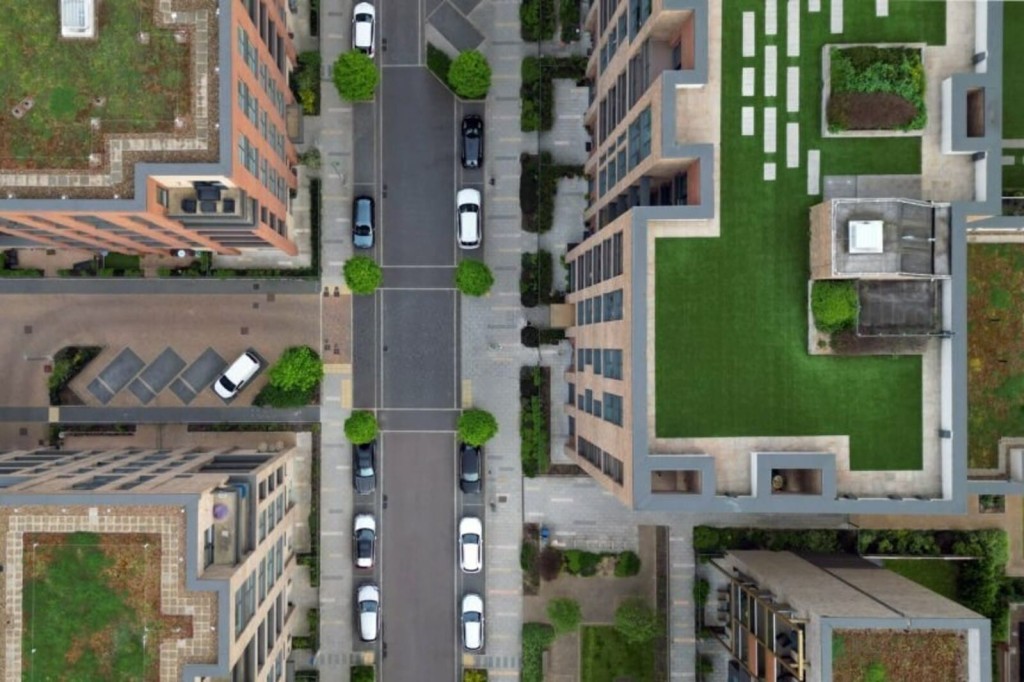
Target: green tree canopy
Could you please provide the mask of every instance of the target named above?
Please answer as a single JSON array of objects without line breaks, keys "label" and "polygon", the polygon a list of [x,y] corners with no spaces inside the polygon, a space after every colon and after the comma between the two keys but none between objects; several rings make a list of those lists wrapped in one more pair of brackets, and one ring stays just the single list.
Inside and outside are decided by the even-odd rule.
[{"label": "green tree canopy", "polygon": [[378,423],[374,414],[370,411],[363,410],[359,411],[354,411],[344,423],[344,430],[346,438],[351,442],[355,444],[363,444],[371,442],[377,437],[378,431]]},{"label": "green tree canopy", "polygon": [[494,416],[489,412],[479,409],[468,409],[463,412],[458,421],[458,434],[461,441],[474,446],[481,446],[496,435],[498,431],[498,425]]},{"label": "green tree canopy", "polygon": [[622,603],[615,612],[615,628],[626,640],[637,643],[648,642],[658,634],[657,616],[651,607],[643,600],[639,598],[633,598]]},{"label": "green tree canopy", "polygon": [[448,72],[448,83],[458,96],[469,99],[480,99],[486,96],[491,82],[491,69],[484,55],[476,50],[468,50],[461,53],[453,60]]},{"label": "green tree canopy", "polygon": [[379,71],[373,60],[365,54],[357,50],[351,50],[340,55],[333,65],[333,80],[341,97],[348,101],[363,101],[372,100],[379,81]]},{"label": "green tree canopy", "polygon": [[482,296],[489,292],[494,283],[494,277],[489,267],[481,261],[470,259],[464,259],[458,263],[455,275],[456,287],[464,294],[477,297]]},{"label": "green tree canopy", "polygon": [[353,293],[359,295],[372,294],[380,284],[383,276],[381,268],[372,258],[365,256],[356,256],[346,260],[343,271],[346,284]]},{"label": "green tree canopy", "polygon": [[579,626],[582,619],[581,609],[579,604],[576,600],[569,598],[556,598],[549,601],[547,608],[547,614],[556,633],[559,634],[575,631]]}]

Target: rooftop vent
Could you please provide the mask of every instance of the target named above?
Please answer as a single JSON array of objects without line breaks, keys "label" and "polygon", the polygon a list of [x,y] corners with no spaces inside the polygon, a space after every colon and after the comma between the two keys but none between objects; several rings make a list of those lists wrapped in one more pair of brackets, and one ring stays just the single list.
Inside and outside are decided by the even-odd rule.
[{"label": "rooftop vent", "polygon": [[875,254],[882,253],[884,240],[883,231],[883,221],[877,220],[866,221],[862,220],[849,221],[849,254]]},{"label": "rooftop vent", "polygon": [[65,38],[95,38],[95,13],[94,0],[60,0],[61,6],[61,35]]}]

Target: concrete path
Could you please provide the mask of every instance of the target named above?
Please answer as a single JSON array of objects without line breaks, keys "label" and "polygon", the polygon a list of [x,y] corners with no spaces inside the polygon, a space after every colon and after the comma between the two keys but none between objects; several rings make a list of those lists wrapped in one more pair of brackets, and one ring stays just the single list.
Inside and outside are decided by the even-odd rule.
[{"label": "concrete path", "polygon": [[0,295],[17,294],[184,294],[195,295],[273,293],[278,294],[305,294],[318,292],[320,284],[314,279],[252,279],[234,278],[230,279],[204,278],[100,278],[66,277],[62,278],[0,278]]}]

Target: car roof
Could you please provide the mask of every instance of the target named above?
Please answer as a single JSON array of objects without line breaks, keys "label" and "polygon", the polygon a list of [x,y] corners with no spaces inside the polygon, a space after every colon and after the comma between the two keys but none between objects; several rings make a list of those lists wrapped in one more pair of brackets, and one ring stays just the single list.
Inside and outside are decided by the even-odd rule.
[{"label": "car roof", "polygon": [[240,356],[227,370],[225,374],[232,382],[237,384],[239,380],[246,378],[260,367],[260,363],[255,361],[248,351]]},{"label": "car roof", "polygon": [[379,601],[379,590],[377,586],[372,584],[370,585],[364,585],[360,587],[357,592],[357,601]]},{"label": "car roof", "polygon": [[480,205],[481,201],[481,195],[479,191],[475,189],[468,188],[457,191],[457,205],[471,204]]},{"label": "car roof", "polygon": [[476,612],[483,613],[483,599],[477,594],[472,593],[464,595],[462,603],[462,612]]},{"label": "car roof", "polygon": [[365,529],[368,529],[375,532],[376,528],[376,523],[374,517],[370,514],[360,514],[354,517],[354,530],[357,531]]},{"label": "car roof", "polygon": [[464,517],[459,524],[459,535],[472,534],[482,535],[482,523],[480,519],[476,517]]},{"label": "car roof", "polygon": [[363,2],[356,4],[353,8],[353,15],[360,14],[367,14],[371,15],[371,17],[375,16],[375,8],[371,3]]}]

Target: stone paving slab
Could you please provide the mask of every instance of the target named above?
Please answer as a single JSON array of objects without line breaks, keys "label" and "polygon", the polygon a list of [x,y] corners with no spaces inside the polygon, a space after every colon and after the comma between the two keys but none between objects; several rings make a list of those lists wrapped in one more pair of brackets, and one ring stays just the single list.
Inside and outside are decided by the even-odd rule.
[{"label": "stone paving slab", "polygon": [[746,136],[753,136],[755,133],[755,112],[754,107],[744,106],[741,111],[741,135]]},{"label": "stone paving slab", "polygon": [[96,377],[93,381],[88,384],[87,390],[103,404],[106,405],[115,395]]},{"label": "stone paving slab", "polygon": [[755,19],[756,17],[754,12],[743,12],[742,17],[742,57],[754,57],[756,52],[755,31]]},{"label": "stone paving slab", "polygon": [[170,383],[185,366],[185,362],[172,348],[168,347],[152,362],[142,372],[138,377],[155,393],[159,393]]},{"label": "stone paving slab", "polygon": [[445,2],[439,6],[430,18],[430,24],[436,28],[457,50],[462,51],[478,48],[484,38],[474,25],[469,21],[451,4]]},{"label": "stone paving slab", "polygon": [[207,387],[227,366],[227,362],[215,351],[211,348],[207,348],[184,372],[181,377],[196,394]]},{"label": "stone paving slab", "polygon": [[765,33],[768,37],[777,35],[778,17],[778,0],[765,0]]},{"label": "stone paving slab", "polygon": [[821,8],[821,0],[808,0],[808,12],[812,13],[816,13],[820,12]]},{"label": "stone paving slab", "polygon": [[743,67],[742,72],[742,79],[741,92],[743,97],[751,97],[755,95],[756,85],[756,69],[753,67]]},{"label": "stone paving slab", "polygon": [[776,164],[773,162],[765,162],[763,169],[763,179],[766,181],[774,181],[776,178]]},{"label": "stone paving slab", "polygon": [[786,87],[786,111],[789,113],[797,113],[799,110],[799,95],[800,69],[796,66],[789,66],[786,73],[787,78]]},{"label": "stone paving slab", "polygon": [[786,137],[787,153],[786,168],[799,168],[800,154],[799,138],[800,132],[799,123],[795,122],[790,122],[786,124]]},{"label": "stone paving slab", "polygon": [[125,387],[145,365],[144,361],[140,358],[129,348],[125,348],[99,373],[98,378],[115,394]]},{"label": "stone paving slab", "polygon": [[801,0],[787,0],[787,57],[799,57],[800,53],[800,24]]},{"label": "stone paving slab", "polygon": [[777,96],[777,77],[778,73],[777,58],[777,46],[769,45],[765,47],[764,97],[773,97]]},{"label": "stone paving slab", "polygon": [[820,180],[820,150],[814,149],[808,150],[807,163],[808,170],[807,185],[808,195],[817,195],[821,193]]},{"label": "stone paving slab", "polygon": [[838,34],[843,32],[843,23],[844,19],[843,0],[830,0],[830,32],[834,34]]},{"label": "stone paving slab", "polygon": [[147,387],[140,378],[137,378],[128,385],[128,390],[145,405],[152,401],[156,394]]},{"label": "stone paving slab", "polygon": [[180,378],[173,380],[169,388],[185,405],[190,404],[192,400],[196,397],[196,393]]},{"label": "stone paving slab", "polygon": [[766,107],[763,114],[764,126],[764,152],[767,154],[775,154],[777,146],[777,111],[775,107]]},{"label": "stone paving slab", "polygon": [[888,17],[889,13],[889,4],[888,0],[876,0],[876,16],[881,17]]}]

